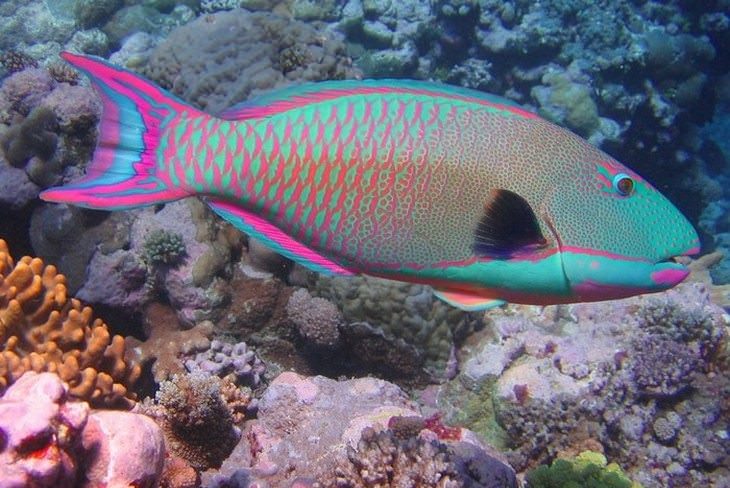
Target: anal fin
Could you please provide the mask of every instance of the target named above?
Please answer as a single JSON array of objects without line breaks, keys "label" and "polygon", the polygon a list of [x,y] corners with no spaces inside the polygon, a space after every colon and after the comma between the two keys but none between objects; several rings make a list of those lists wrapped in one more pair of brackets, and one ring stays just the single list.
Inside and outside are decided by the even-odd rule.
[{"label": "anal fin", "polygon": [[434,290],[434,294],[440,299],[449,304],[462,310],[470,312],[487,310],[501,306],[507,303],[503,300],[478,295],[470,294],[466,292],[460,292],[440,290]]},{"label": "anal fin", "polygon": [[234,204],[223,200],[209,199],[205,201],[214,212],[239,230],[258,239],[274,251],[318,273],[329,275],[350,276],[356,273],[334,262],[308,247],[298,242],[277,227],[261,217]]}]

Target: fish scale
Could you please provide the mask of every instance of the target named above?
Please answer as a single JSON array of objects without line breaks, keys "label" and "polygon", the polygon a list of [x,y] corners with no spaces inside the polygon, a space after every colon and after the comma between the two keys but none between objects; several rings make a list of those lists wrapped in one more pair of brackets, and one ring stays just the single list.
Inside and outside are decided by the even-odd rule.
[{"label": "fish scale", "polygon": [[[413,159],[417,138],[427,137],[430,130],[439,130],[438,108],[422,100],[396,101],[392,104],[379,100],[335,104],[331,103],[274,116],[262,121],[234,122],[196,118],[188,122],[187,128],[175,120],[169,128],[163,128],[168,144],[160,149],[161,166],[171,159],[183,161],[188,184],[197,193],[223,195],[265,215],[280,227],[313,247],[344,256],[354,254],[350,260],[365,259],[363,235],[381,234],[383,242],[392,237],[397,228],[403,228],[412,215],[414,203],[411,194],[415,182],[424,185],[423,167],[427,155],[421,146],[418,160]],[[295,145],[283,144],[277,135],[286,130],[306,136]],[[434,115],[429,129],[418,118],[425,106]],[[328,143],[323,134],[340,133],[340,138]],[[350,239],[334,239],[347,227]],[[365,113],[374,114],[375,118],[357,120]],[[301,196],[286,203],[285,194]],[[225,177],[238,185],[222,185]],[[199,160],[207,161],[204,166],[193,164]],[[314,157],[323,164],[310,164]],[[250,190],[243,196],[240,191],[242,187]],[[382,120],[389,121],[379,128],[377,123]],[[232,160],[225,155],[235,155]]]},{"label": "fish scale", "polygon": [[434,286],[439,297],[466,310],[482,309],[505,301],[544,304],[619,298],[669,288],[687,276],[688,269],[669,258],[698,251],[698,234],[676,208],[639,175],[569,131],[556,126],[502,98],[470,90],[409,80],[323,82],[285,89],[229,109],[216,117],[196,110],[148,81],[100,59],[64,53],[63,57],[88,75],[103,104],[98,147],[83,179],[42,192],[42,199],[102,209],[127,209],[201,195],[217,215],[282,254],[318,272],[343,275],[362,273]]}]

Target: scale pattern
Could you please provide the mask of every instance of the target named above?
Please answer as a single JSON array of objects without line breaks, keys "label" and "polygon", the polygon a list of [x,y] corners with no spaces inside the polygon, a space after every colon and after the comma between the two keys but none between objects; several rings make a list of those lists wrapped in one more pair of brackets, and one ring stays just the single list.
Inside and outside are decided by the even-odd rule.
[{"label": "scale pattern", "polygon": [[529,116],[492,106],[419,94],[411,96],[375,93],[368,96],[348,97],[302,106],[265,117],[237,122],[203,117],[174,119],[160,147],[174,186],[188,181],[195,193],[221,195],[267,218],[293,238],[341,262],[357,266],[376,265],[385,270],[407,266],[420,267],[440,262],[460,262],[472,258],[471,236],[491,184],[508,179],[506,163],[511,147],[489,148],[482,146],[479,132],[488,129],[528,130]]}]

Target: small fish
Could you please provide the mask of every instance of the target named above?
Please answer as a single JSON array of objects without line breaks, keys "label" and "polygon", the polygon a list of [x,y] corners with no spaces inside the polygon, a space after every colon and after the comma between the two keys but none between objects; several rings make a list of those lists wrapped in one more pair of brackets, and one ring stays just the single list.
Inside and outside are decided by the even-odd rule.
[{"label": "small fish", "polygon": [[65,186],[44,191],[41,199],[98,209],[117,210],[164,203],[198,194],[219,216],[283,255],[317,272],[335,275],[364,274],[433,286],[440,298],[465,310],[480,310],[505,302],[550,304],[613,299],[668,289],[688,276],[688,269],[672,258],[699,252],[699,237],[691,225],[672,204],[640,176],[579,137],[502,98],[452,86],[406,80],[321,82],[285,89],[233,107],[216,116],[198,110],[141,77],[97,58],[65,53],[62,57],[88,76],[104,104],[97,148],[84,178]]}]

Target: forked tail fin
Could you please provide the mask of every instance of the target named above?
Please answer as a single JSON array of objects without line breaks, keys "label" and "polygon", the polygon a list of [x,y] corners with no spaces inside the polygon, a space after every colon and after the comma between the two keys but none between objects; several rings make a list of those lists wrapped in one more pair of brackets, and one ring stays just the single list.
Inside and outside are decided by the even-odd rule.
[{"label": "forked tail fin", "polygon": [[175,200],[189,195],[188,191],[171,183],[170,172],[164,165],[169,164],[157,155],[163,125],[174,124],[181,118],[205,115],[146,79],[97,58],[67,53],[62,53],[64,59],[88,76],[103,105],[96,150],[83,178],[62,187],[52,188],[41,193],[40,197],[46,201],[67,203],[90,208],[114,210],[131,208]]}]

